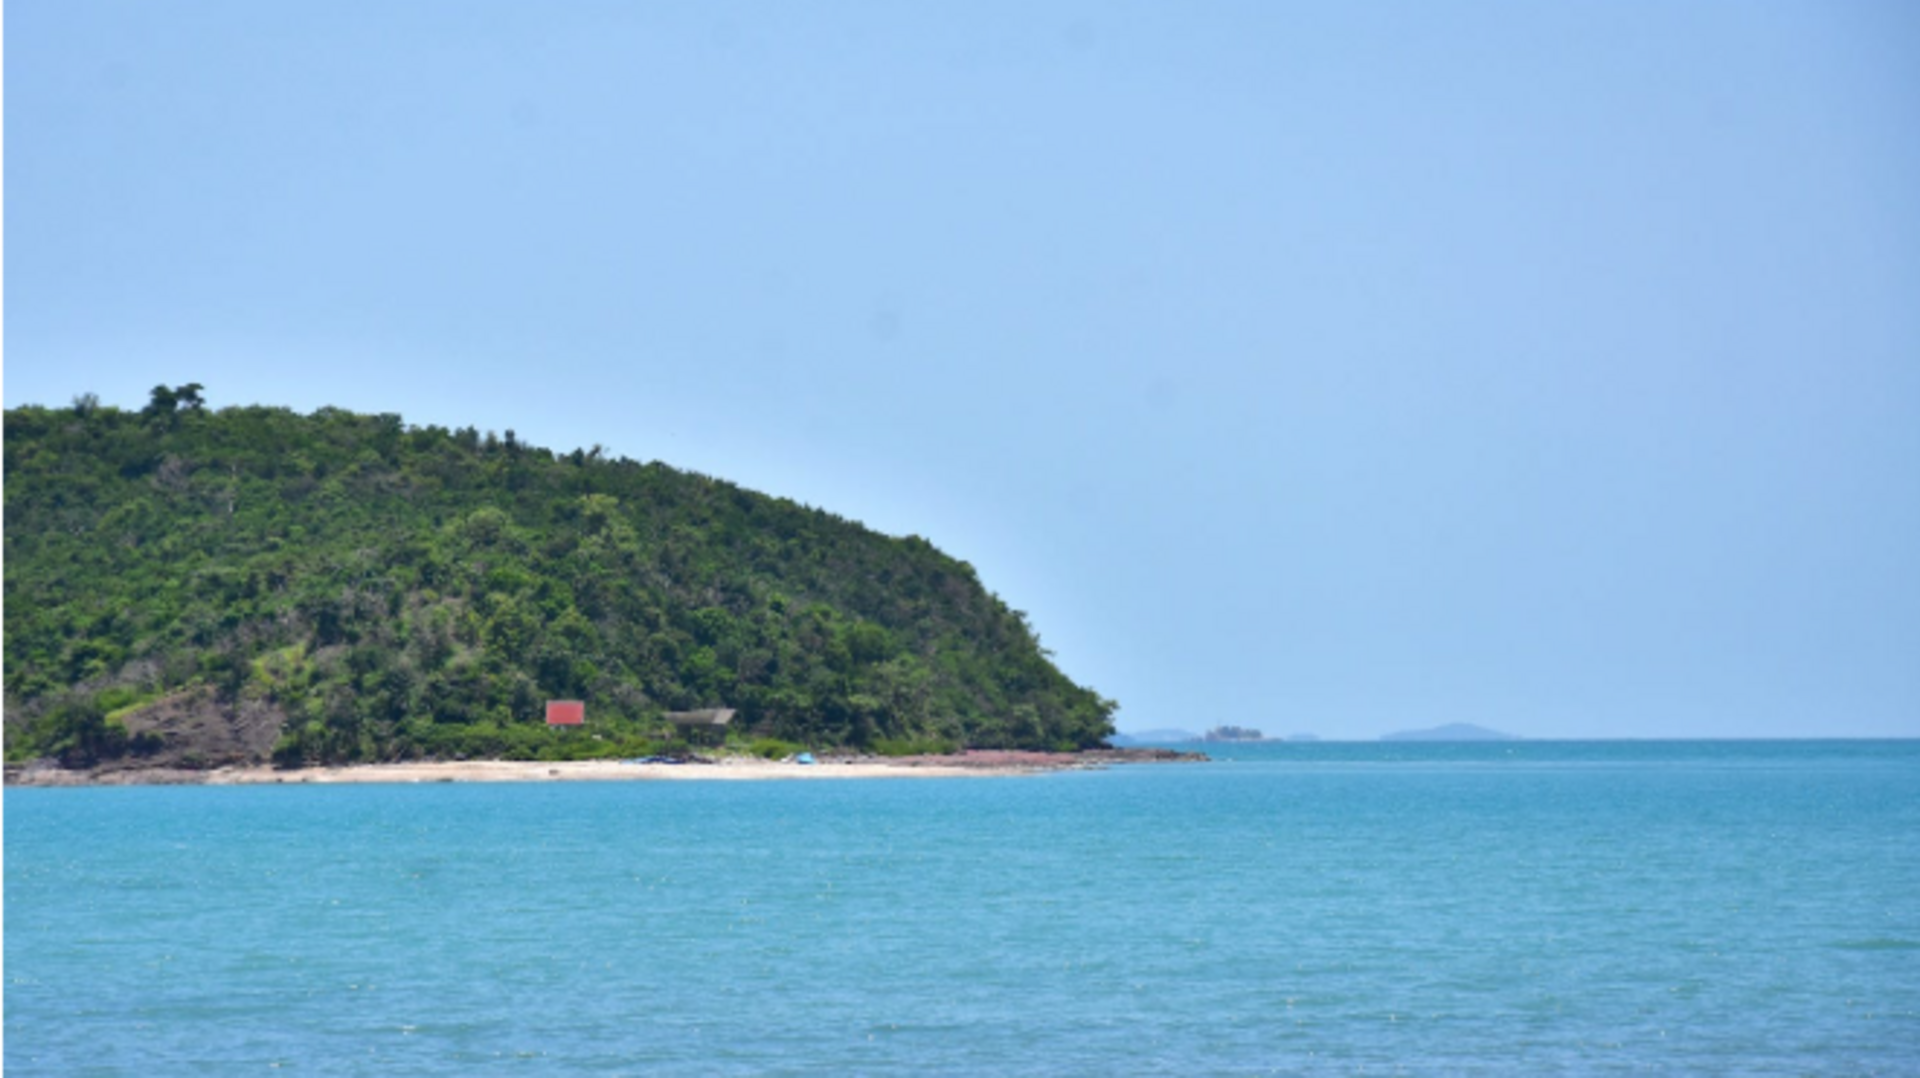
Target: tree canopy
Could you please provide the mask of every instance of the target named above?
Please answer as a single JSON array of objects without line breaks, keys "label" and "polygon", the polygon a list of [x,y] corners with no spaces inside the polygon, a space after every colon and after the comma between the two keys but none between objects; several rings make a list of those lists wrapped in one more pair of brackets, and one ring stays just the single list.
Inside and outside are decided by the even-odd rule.
[{"label": "tree canopy", "polygon": [[[559,454],[486,431],[409,426],[397,415],[242,406],[208,410],[198,384],[158,388],[140,413],[102,406],[88,393],[66,409],[27,406],[5,412],[5,747],[10,761],[52,755],[78,765],[171,752],[189,765],[238,761],[248,749],[196,750],[191,723],[261,731],[282,764],[461,756],[565,757],[635,752],[669,737],[664,711],[719,706],[737,708],[736,736],[885,751],[938,746],[1085,748],[1111,735],[1113,704],[1059,672],[1023,615],[984,588],[973,569],[917,537],[888,537],[830,513],[662,464],[605,458],[600,446]],[[553,697],[586,701],[586,731],[546,730],[542,704]]]}]

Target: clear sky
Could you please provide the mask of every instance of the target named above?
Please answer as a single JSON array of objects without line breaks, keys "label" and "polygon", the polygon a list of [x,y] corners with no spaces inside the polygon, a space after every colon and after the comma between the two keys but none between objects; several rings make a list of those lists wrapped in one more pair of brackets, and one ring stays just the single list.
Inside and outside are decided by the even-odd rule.
[{"label": "clear sky", "polygon": [[63,404],[83,390],[131,408],[157,383],[204,382],[210,403],[343,407],[670,462],[936,542],[1033,620],[1069,675],[1122,702],[1121,729],[1235,723],[1339,738],[1466,721],[1536,737],[1920,735],[1920,4],[1838,0],[1651,3],[700,3],[9,0],[5,13],[5,402]]}]

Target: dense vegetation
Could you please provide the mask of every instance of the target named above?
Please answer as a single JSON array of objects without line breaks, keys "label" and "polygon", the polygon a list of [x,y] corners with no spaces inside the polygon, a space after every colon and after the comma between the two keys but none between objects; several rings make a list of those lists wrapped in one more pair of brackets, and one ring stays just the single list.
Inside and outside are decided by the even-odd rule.
[{"label": "dense vegetation", "polygon": [[[79,397],[70,408],[23,407],[5,412],[5,711],[8,760],[55,756],[72,765],[169,756],[193,766],[227,762],[192,746],[196,728],[262,728],[278,763],[470,756],[565,758],[650,751],[671,737],[664,711],[715,706],[738,708],[734,739],[894,751],[949,746],[1079,748],[1109,736],[1113,706],[1054,668],[1024,616],[984,589],[972,569],[917,537],[889,538],[831,514],[656,463],[605,459],[599,449],[558,454],[489,432],[408,426],[400,417],[321,409],[308,417],[274,407],[206,408],[198,385],[156,389],[147,408],[133,413]],[[588,727],[547,730],[542,705],[549,697],[586,700]]]}]

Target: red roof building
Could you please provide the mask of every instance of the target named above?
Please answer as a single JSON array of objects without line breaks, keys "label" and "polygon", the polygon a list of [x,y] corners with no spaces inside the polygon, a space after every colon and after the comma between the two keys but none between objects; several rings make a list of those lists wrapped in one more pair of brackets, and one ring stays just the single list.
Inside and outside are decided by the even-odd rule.
[{"label": "red roof building", "polygon": [[548,726],[576,726],[584,724],[584,702],[577,701],[549,700],[546,705],[546,722]]}]

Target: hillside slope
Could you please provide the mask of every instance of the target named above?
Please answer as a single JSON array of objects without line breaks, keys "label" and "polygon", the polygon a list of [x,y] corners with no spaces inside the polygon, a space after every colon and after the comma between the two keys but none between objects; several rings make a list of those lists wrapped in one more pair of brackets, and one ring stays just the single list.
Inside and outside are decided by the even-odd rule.
[{"label": "hillside slope", "polygon": [[[602,459],[598,450],[557,454],[488,432],[409,427],[397,416],[253,407],[207,410],[193,386],[157,390],[147,409],[21,407],[5,412],[5,674],[7,759],[56,756],[73,765],[140,759],[208,766],[272,756],[283,764],[465,755],[561,758],[643,751],[666,739],[665,710],[733,706],[739,732],[809,745],[901,750],[939,745],[1038,748],[1091,747],[1110,734],[1113,705],[1055,669],[1023,616],[983,588],[972,568],[916,537],[890,538],[828,513],[656,463]],[[547,731],[541,705],[551,697],[587,701],[586,731]]]}]

